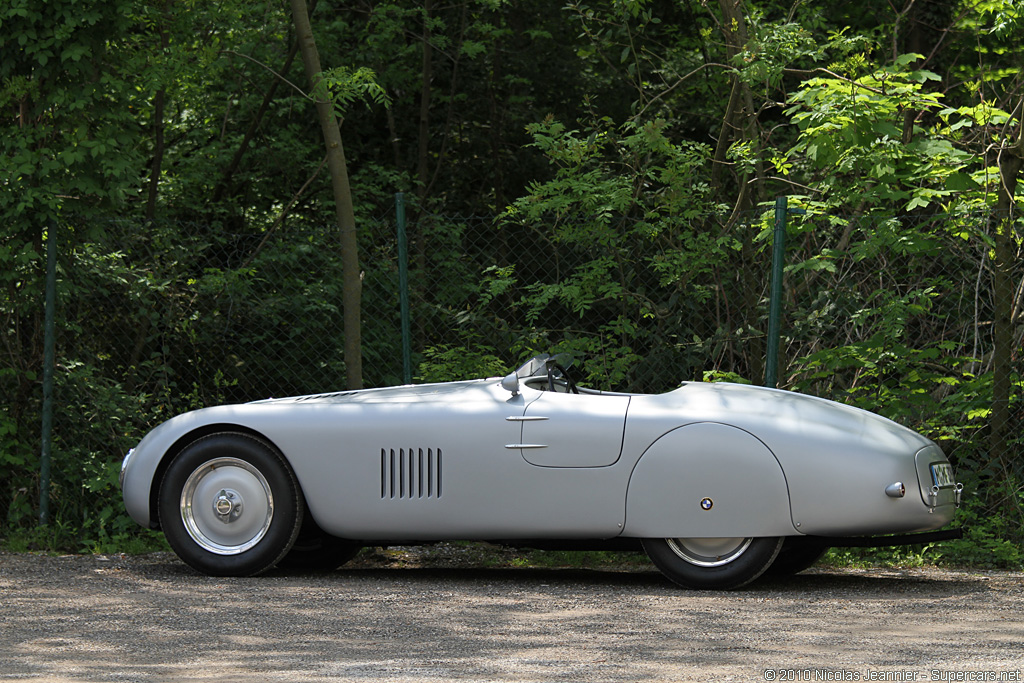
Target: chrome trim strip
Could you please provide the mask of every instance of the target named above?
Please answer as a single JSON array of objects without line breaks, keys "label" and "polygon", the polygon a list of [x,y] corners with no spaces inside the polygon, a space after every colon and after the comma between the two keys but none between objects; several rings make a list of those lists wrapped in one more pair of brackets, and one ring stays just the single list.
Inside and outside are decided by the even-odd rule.
[{"label": "chrome trim strip", "polygon": [[541,421],[545,421],[550,419],[549,417],[533,416],[510,416],[505,418],[507,420],[505,421],[516,422]]},{"label": "chrome trim strip", "polygon": [[508,444],[504,446],[507,449],[536,449],[547,448],[548,446],[544,444]]}]

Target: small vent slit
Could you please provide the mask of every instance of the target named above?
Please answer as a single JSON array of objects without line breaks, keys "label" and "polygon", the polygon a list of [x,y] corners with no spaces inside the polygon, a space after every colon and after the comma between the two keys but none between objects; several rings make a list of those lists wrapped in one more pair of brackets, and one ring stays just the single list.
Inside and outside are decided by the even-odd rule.
[{"label": "small vent slit", "polygon": [[418,467],[417,471],[418,475],[418,485],[417,489],[419,493],[419,497],[422,498],[424,494],[424,479],[423,474],[424,454],[422,449],[419,449],[418,454]]},{"label": "small vent slit", "polygon": [[428,458],[427,461],[427,497],[431,496],[433,492],[432,490],[433,472],[433,460]]},{"label": "small vent slit", "polygon": [[395,467],[395,459],[396,455],[394,450],[392,448],[391,454],[390,481],[391,479],[390,494],[393,499],[395,495],[395,486],[396,482],[395,475],[396,468]]}]

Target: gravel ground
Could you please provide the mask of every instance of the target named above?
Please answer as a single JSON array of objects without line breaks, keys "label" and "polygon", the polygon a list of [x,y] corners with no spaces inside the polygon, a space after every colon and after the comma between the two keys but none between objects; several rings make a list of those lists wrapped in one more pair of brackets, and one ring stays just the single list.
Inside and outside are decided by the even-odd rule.
[{"label": "gravel ground", "polygon": [[926,569],[814,569],[784,581],[765,582],[743,591],[722,593],[678,590],[648,566],[595,570],[464,566],[478,561],[456,546],[431,550],[366,551],[350,567],[325,575],[275,573],[252,579],[220,579],[197,575],[171,555],[54,557],[0,553],[0,680],[67,681],[410,681],[763,681],[892,680],[901,681],[1024,680],[1024,574]]}]

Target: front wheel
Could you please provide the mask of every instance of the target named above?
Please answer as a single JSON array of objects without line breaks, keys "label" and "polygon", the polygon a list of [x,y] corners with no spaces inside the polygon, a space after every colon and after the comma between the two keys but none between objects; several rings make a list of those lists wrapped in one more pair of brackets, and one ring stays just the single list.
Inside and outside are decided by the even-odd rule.
[{"label": "front wheel", "polygon": [[782,538],[771,537],[767,538],[685,538],[643,539],[644,549],[654,564],[666,577],[685,588],[729,590],[741,587],[753,581],[766,571],[778,554],[783,542]]},{"label": "front wheel", "polygon": [[304,502],[297,480],[281,455],[269,443],[248,434],[223,432],[202,437],[184,448],[171,462],[160,485],[158,505],[160,522],[168,542],[182,560],[200,572],[217,576],[248,576],[266,571],[282,559],[294,542],[302,525]]}]

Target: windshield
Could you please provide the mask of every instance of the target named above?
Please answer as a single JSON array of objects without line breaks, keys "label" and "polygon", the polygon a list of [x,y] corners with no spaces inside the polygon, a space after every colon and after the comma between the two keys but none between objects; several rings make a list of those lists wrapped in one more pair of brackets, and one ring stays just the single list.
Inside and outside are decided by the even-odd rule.
[{"label": "windshield", "polygon": [[573,357],[567,353],[554,354],[556,355],[545,354],[541,354],[532,358],[522,365],[516,372],[516,376],[521,379],[533,377],[547,377],[547,367],[550,365],[555,365],[565,369],[569,368],[573,363]]}]

